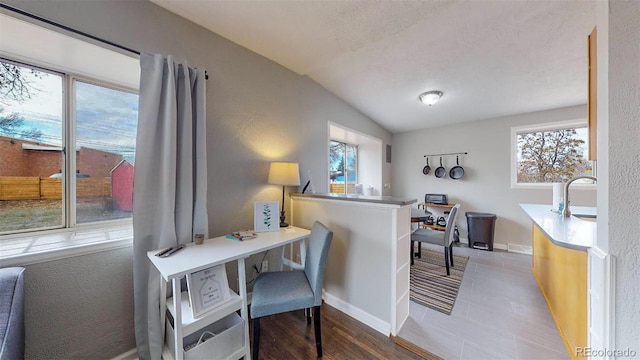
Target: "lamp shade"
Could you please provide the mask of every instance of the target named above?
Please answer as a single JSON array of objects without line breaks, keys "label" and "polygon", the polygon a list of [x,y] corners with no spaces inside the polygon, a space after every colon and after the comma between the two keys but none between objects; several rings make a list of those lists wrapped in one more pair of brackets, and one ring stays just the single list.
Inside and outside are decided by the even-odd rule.
[{"label": "lamp shade", "polygon": [[271,162],[269,172],[268,179],[268,183],[271,184],[287,186],[296,186],[300,185],[299,167],[297,162]]}]

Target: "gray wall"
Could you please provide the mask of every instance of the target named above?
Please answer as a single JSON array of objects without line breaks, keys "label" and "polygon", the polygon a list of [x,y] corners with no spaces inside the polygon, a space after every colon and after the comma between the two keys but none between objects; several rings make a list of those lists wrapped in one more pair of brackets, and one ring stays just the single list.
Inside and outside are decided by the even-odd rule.
[{"label": "gray wall", "polygon": [[120,249],[26,266],[25,283],[26,341],[26,359],[108,359],[135,347],[133,319],[132,247]]},{"label": "gray wall", "polygon": [[[586,106],[577,106],[567,108],[531,113],[409,132],[394,134],[393,144],[394,152],[394,164],[392,178],[394,186],[392,191],[395,196],[417,198],[423,202],[425,193],[448,193],[449,203],[460,203],[462,212],[458,219],[458,224],[462,238],[467,238],[467,223],[463,212],[472,211],[495,213],[497,217],[494,243],[498,244],[531,246],[531,222],[518,205],[520,203],[552,204],[552,189],[529,189],[511,188],[511,127],[586,118]],[[468,152],[468,155],[460,156],[460,164],[465,170],[465,176],[459,180],[453,180],[448,177],[437,178],[432,174],[439,163],[439,157],[430,157],[431,173],[426,176],[421,173],[425,163],[425,154]],[[573,188],[571,194],[571,204],[595,206],[595,190],[577,190]],[[447,156],[442,158],[444,167],[448,169],[455,165],[455,156]]]},{"label": "gray wall", "polygon": [[[269,160],[299,161],[302,185],[307,181],[307,171],[311,169],[317,189],[327,188],[328,129],[327,120],[383,140],[383,145],[392,143],[390,133],[307,77],[298,75],[260,56],[146,1],[5,1],[10,5],[125,46],[147,52],[169,54],[188,61],[191,65],[206,67],[210,77],[207,84],[207,128],[209,179],[208,206],[210,235],[221,235],[237,229],[253,227],[253,205],[255,201],[280,200],[282,188],[266,184]],[[105,262],[104,266],[96,267],[92,256],[28,266],[27,275],[29,286],[27,308],[27,358],[109,358],[133,348],[134,343],[130,281],[99,281],[103,286],[85,287],[98,279],[131,277],[131,253],[119,250],[94,255]],[[123,324],[117,329],[104,327],[103,309],[111,309],[112,324]],[[383,182],[391,181],[390,167],[381,157]],[[43,323],[55,327],[55,335],[43,332]],[[235,278],[235,269],[228,267],[230,282]],[[42,305],[57,299],[62,303],[58,306]],[[66,327],[56,326],[65,318]],[[248,266],[261,257],[249,261]]]}]

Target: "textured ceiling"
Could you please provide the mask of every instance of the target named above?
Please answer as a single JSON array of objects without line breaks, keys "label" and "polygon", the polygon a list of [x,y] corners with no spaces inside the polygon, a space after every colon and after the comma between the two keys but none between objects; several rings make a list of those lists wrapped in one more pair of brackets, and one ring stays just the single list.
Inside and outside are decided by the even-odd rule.
[{"label": "textured ceiling", "polygon": [[[236,1],[150,0],[155,3],[300,74],[308,76],[392,132],[399,132],[574,105],[586,103],[587,74],[586,69],[586,37],[596,24],[595,1],[302,1]],[[429,90],[439,90],[445,93],[439,103],[430,108],[417,101],[419,93]]]}]

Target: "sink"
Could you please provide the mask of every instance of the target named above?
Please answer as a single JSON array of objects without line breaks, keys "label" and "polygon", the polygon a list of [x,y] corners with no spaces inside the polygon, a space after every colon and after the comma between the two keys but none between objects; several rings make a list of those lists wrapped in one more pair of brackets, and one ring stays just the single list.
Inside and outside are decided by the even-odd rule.
[{"label": "sink", "polygon": [[597,216],[592,214],[571,214],[575,217],[580,219],[581,220],[593,222],[597,222]]}]

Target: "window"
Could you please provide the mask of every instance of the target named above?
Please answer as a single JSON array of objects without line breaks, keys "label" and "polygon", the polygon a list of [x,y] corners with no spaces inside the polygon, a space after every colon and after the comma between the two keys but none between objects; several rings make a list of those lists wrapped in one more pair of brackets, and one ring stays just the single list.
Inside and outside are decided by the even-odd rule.
[{"label": "window", "polygon": [[95,81],[7,60],[0,59],[1,80],[0,89],[0,234],[55,228],[71,228],[78,224],[87,224],[131,217],[132,190],[137,118],[138,96],[133,91],[119,88],[103,81]]},{"label": "window", "polygon": [[357,174],[358,146],[331,140],[329,147],[329,173],[330,193],[351,194],[356,193],[355,188],[358,178]]},{"label": "window", "polygon": [[567,181],[575,176],[592,174],[592,163],[587,160],[588,148],[588,133],[585,120],[567,122],[512,128],[513,153],[512,178],[512,185],[536,185]]}]

